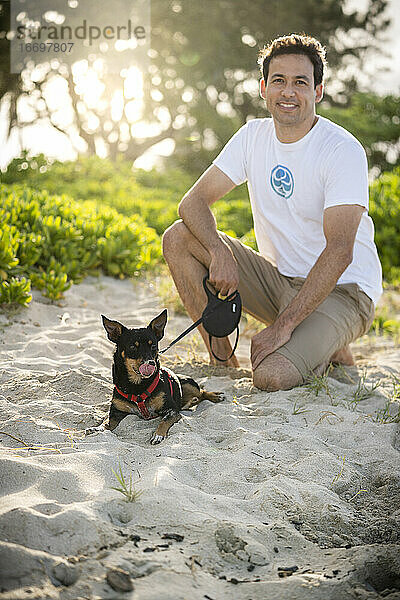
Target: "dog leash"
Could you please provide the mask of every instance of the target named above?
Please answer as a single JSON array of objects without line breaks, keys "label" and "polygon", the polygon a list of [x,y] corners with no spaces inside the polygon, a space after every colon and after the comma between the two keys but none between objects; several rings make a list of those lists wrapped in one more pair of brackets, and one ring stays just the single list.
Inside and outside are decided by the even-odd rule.
[{"label": "dog leash", "polygon": [[[159,351],[159,355],[167,351],[175,344],[201,324],[202,324],[209,335],[210,348],[214,357],[221,362],[224,362],[230,359],[233,355],[237,347],[239,338],[239,328],[238,323],[240,319],[241,309],[241,299],[238,291],[233,292],[223,300],[219,299],[217,295],[212,294],[207,287],[206,282],[208,278],[207,274],[203,280],[203,285],[209,300],[207,305],[203,312],[202,316],[194,323],[191,325],[176,338],[165,348]],[[232,304],[234,314],[237,308],[239,308],[234,316],[234,326],[230,328],[230,331],[221,335],[218,333],[213,332],[213,335],[217,337],[224,337],[233,331],[236,325],[236,339],[230,356],[226,358],[221,358],[216,355],[212,348],[212,334],[209,330],[210,325],[209,318],[216,310],[224,308],[226,313],[226,308],[231,305],[227,304],[235,299],[237,300],[236,304]],[[230,313],[229,316],[232,320]]]},{"label": "dog leash", "polygon": [[190,326],[175,339],[169,344],[166,348],[159,350],[159,354],[162,354],[169,350],[169,349],[189,333],[194,329],[200,325],[202,323],[203,319],[201,316],[197,321]]}]

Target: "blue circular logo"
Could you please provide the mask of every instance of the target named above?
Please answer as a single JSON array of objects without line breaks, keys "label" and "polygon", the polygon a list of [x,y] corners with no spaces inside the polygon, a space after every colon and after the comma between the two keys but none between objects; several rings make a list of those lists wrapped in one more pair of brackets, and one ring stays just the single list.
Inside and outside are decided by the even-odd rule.
[{"label": "blue circular logo", "polygon": [[294,179],[292,174],[290,170],[286,167],[282,165],[278,165],[272,169],[270,181],[273,190],[279,195],[287,199],[292,195],[294,188]]}]

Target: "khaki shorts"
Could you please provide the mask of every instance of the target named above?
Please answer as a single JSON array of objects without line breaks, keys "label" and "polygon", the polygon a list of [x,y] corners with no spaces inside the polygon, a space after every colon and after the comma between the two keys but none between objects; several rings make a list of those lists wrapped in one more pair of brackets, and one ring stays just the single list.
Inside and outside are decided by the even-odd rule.
[{"label": "khaki shorts", "polygon": [[[374,303],[355,283],[336,286],[329,296],[318,306],[316,310],[297,326],[288,342],[275,353],[285,356],[297,369],[304,379],[318,366],[329,361],[333,354],[368,331],[374,318]],[[271,324],[297,294],[304,282],[304,278],[283,276],[268,260],[239,241],[220,232],[221,236],[230,247],[238,263],[240,281],[239,288],[244,310],[266,324]]]}]

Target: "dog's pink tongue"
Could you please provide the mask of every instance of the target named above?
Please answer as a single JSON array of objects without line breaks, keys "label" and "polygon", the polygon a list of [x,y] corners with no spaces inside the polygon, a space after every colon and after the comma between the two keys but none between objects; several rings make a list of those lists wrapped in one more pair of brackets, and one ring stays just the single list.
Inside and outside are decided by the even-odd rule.
[{"label": "dog's pink tongue", "polygon": [[143,376],[147,377],[151,376],[154,372],[156,368],[154,365],[148,363],[144,363],[139,367],[139,371]]}]

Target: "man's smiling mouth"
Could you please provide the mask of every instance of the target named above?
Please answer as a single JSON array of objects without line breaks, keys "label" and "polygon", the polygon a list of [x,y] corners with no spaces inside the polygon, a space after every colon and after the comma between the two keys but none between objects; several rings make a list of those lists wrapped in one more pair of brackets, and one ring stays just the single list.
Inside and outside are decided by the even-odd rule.
[{"label": "man's smiling mouth", "polygon": [[279,107],[284,109],[288,110],[292,109],[297,108],[298,105],[293,103],[277,102],[279,103],[277,103]]}]

